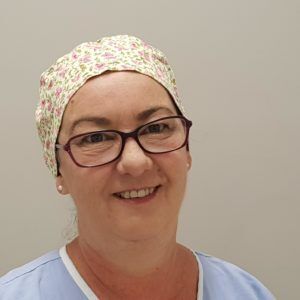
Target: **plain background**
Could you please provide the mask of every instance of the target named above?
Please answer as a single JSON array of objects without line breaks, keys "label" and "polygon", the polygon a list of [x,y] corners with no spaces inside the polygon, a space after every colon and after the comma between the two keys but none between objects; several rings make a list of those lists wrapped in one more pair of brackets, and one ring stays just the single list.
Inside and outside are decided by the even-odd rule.
[{"label": "plain background", "polygon": [[244,268],[258,278],[280,299],[299,299],[299,282],[300,261],[299,257],[300,173],[300,103],[300,60],[300,1],[255,0],[157,1],[36,1],[1,1],[0,10],[1,56],[0,127],[1,145],[0,166],[1,192],[0,215],[0,274],[64,244],[63,232],[69,220],[70,199],[57,195],[53,179],[43,163],[41,148],[35,129],[34,113],[38,98],[39,74],[57,59],[81,42],[96,40],[104,36],[129,33],[142,38],[165,52],[177,75],[178,87],[188,115],[193,121],[191,141],[193,164],[189,180],[189,185],[180,220],[178,239],[190,247],[230,261]]}]

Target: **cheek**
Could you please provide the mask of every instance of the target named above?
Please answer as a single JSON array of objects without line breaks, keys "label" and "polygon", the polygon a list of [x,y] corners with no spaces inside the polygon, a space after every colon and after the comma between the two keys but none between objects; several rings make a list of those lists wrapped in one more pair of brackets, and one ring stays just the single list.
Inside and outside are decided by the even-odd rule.
[{"label": "cheek", "polygon": [[181,176],[185,177],[187,173],[188,169],[188,163],[189,161],[188,156],[189,156],[188,152],[184,149],[181,149],[176,151],[168,153],[167,152],[167,156],[165,158],[166,161],[168,161],[169,168],[173,170],[175,173],[175,171],[179,173],[177,173],[172,175],[177,176]]},{"label": "cheek", "polygon": [[184,193],[185,188],[186,184],[188,169],[188,154],[185,149],[180,149],[180,150],[168,153],[161,157],[160,164],[161,168],[160,169],[165,175],[170,185],[171,189],[175,194],[181,191]]},{"label": "cheek", "polygon": [[108,183],[111,173],[109,166],[98,167],[94,168],[82,168],[77,166],[70,160],[63,165],[61,172],[63,176],[65,182],[68,188],[69,193],[73,199],[78,209],[80,209],[80,206],[84,206],[83,203],[93,205],[94,202],[98,201],[100,196],[105,195],[107,192]]}]

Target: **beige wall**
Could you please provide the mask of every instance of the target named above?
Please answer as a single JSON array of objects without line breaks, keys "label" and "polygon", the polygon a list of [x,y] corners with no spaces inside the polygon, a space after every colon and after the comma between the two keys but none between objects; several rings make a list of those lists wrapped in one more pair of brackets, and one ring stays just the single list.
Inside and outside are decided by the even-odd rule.
[{"label": "beige wall", "polygon": [[53,180],[43,164],[33,117],[38,95],[39,74],[55,60],[80,42],[97,39],[106,35],[125,33],[135,34],[162,49],[168,56],[176,72],[180,91],[189,116],[194,122],[191,140],[193,163],[187,195],[181,217],[178,239],[191,247],[228,260],[243,267],[263,281],[279,299],[298,299],[298,282],[300,267],[299,253],[300,173],[300,103],[299,69],[300,1],[280,0],[177,1],[120,1],[114,6],[108,1],[37,1],[2,1],[0,6],[1,68],[0,132],[1,136],[0,176],[1,182],[0,227],[0,274],[49,250],[60,246],[63,242],[62,233],[67,223],[70,201],[57,195]]}]

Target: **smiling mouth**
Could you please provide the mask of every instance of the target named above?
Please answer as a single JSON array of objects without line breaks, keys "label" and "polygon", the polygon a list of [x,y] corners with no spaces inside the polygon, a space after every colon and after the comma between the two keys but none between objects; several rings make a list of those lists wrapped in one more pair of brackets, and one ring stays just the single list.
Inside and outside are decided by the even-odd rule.
[{"label": "smiling mouth", "polygon": [[144,198],[148,196],[150,196],[156,192],[156,190],[161,186],[156,186],[154,187],[150,187],[134,190],[130,190],[122,192],[116,193],[114,195],[119,198],[122,199],[127,199],[132,200]]}]

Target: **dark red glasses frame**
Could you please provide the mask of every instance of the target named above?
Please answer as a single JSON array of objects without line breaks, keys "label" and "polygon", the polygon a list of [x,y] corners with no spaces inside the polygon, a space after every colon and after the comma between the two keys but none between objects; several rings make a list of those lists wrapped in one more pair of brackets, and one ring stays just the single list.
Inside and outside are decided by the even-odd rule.
[{"label": "dark red glasses frame", "polygon": [[[175,151],[187,145],[187,150],[189,150],[188,140],[190,127],[192,126],[192,122],[183,116],[170,116],[158,119],[142,125],[130,132],[123,132],[116,130],[105,130],[89,132],[81,134],[71,137],[65,145],[57,144],[55,145],[56,149],[62,149],[66,151],[70,156],[72,160],[77,166],[85,168],[89,168],[101,166],[108,164],[118,159],[121,155],[124,149],[127,138],[133,138],[144,152],[152,154],[159,154],[171,152]],[[121,137],[121,146],[119,154],[113,159],[103,164],[89,166],[83,165],[77,162],[72,153],[70,145],[73,139],[90,134],[100,133],[102,132],[113,132],[119,134]],[[166,151],[160,152],[153,152],[146,149],[143,146],[140,142],[138,137],[138,133],[140,129],[155,122],[167,119],[174,119],[172,118],[182,119],[183,123],[186,128],[186,136],[184,142],[178,147],[174,149]]]}]

